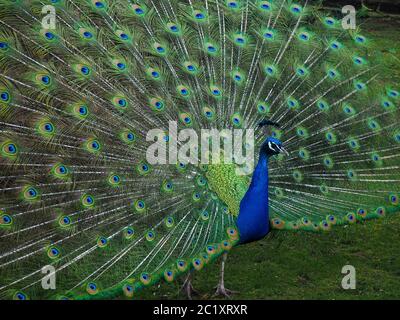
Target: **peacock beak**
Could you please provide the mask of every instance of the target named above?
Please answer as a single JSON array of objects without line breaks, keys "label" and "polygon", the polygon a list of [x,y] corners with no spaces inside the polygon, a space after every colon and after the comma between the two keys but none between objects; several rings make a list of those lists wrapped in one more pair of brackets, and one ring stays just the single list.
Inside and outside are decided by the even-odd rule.
[{"label": "peacock beak", "polygon": [[281,152],[282,152],[287,156],[289,156],[290,155],[288,151],[282,146],[279,147],[279,148]]}]

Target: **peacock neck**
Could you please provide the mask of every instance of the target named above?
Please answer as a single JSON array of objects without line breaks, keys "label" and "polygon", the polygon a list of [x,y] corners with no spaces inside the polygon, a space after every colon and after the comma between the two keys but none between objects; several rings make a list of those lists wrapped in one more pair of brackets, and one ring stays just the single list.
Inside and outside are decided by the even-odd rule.
[{"label": "peacock neck", "polygon": [[269,156],[264,152],[260,152],[259,160],[253,174],[252,180],[248,190],[241,202],[239,215],[237,220],[237,224],[240,234],[241,243],[246,243],[258,240],[266,236],[269,231],[269,220],[268,197],[268,184],[269,180],[268,173],[268,168]]},{"label": "peacock neck", "polygon": [[259,188],[268,191],[268,183],[269,179],[268,168],[269,156],[264,152],[260,152],[259,159],[256,167],[253,174],[252,180],[250,186],[250,188]]}]

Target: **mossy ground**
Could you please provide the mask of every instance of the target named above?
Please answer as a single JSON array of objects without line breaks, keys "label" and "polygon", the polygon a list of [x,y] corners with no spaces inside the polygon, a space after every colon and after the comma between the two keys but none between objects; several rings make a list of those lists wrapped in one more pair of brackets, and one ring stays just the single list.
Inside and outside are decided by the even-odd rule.
[{"label": "mossy ground", "polygon": [[[339,227],[330,232],[323,234],[300,232],[277,232],[261,241],[232,249],[228,256],[225,281],[227,287],[241,292],[232,296],[232,299],[400,299],[400,214],[377,221],[367,221],[353,226]],[[213,299],[214,287],[218,283],[219,263],[213,263],[201,271],[194,273],[194,286],[201,294],[193,298],[201,299]],[[139,293],[137,299],[187,299],[180,290],[183,278],[171,284],[163,283],[157,286],[146,289]],[[344,290],[340,284],[344,276],[341,272],[344,265],[353,265],[356,270],[356,290]]]},{"label": "mossy ground", "polygon": [[[232,299],[400,299],[400,214],[377,221],[369,221],[352,226],[337,228],[326,234],[278,232],[259,242],[235,248],[229,255],[226,270],[226,286],[231,289],[240,291]],[[383,58],[382,63],[385,69],[385,79],[398,87],[400,80],[400,17],[370,18],[362,21],[362,29],[375,43]],[[201,294],[196,299],[213,299],[214,286],[218,283],[219,263],[213,263],[200,272],[194,273],[194,286]],[[171,284],[162,283],[158,286],[149,288],[139,293],[138,299],[185,299],[185,295],[180,292],[182,278]],[[344,290],[341,286],[342,275],[341,270],[344,265],[353,265],[356,270],[357,290]],[[371,50],[370,54],[376,54]]]}]

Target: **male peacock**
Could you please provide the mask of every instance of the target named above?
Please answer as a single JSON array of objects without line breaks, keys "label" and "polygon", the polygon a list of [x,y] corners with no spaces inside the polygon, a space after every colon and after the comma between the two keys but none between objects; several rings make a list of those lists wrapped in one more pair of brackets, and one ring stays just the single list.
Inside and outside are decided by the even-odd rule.
[{"label": "male peacock", "polygon": [[[136,291],[160,280],[174,281],[178,275],[201,269],[216,258],[227,253],[233,246],[263,238],[271,229],[325,231],[336,225],[352,224],[361,220],[381,217],[399,210],[400,175],[399,166],[400,133],[399,90],[382,81],[372,43],[357,30],[343,30],[340,20],[322,13],[305,0],[212,0],[198,1],[148,0],[88,1],[66,0],[0,0],[0,112],[1,116],[0,155],[1,178],[0,219],[0,297],[7,299],[50,298],[71,299],[110,298],[118,296],[135,297]],[[255,145],[259,152],[258,163],[252,176],[237,175],[237,165],[227,163],[200,165],[182,162],[151,166],[145,155],[154,141],[146,141],[148,131],[160,127],[164,132],[157,138],[169,144],[169,121],[179,121],[179,129],[252,129],[257,127]],[[55,28],[43,28],[43,5],[52,5],[56,13]],[[44,290],[42,278],[49,275],[41,271],[56,269],[55,290]],[[229,295],[222,278],[217,293]],[[192,286],[187,280],[189,294]]]}]

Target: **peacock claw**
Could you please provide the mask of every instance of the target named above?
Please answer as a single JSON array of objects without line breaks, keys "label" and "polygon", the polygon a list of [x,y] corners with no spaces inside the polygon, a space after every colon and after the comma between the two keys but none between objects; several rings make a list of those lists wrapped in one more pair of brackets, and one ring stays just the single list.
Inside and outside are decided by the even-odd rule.
[{"label": "peacock claw", "polygon": [[199,292],[195,289],[194,288],[190,280],[187,279],[184,283],[181,290],[184,292],[189,300],[192,300],[192,296],[195,295],[199,296]]},{"label": "peacock claw", "polygon": [[230,297],[234,294],[238,294],[240,292],[231,290],[225,288],[224,285],[218,284],[216,288],[216,292],[215,292],[214,296],[223,296],[227,298],[232,298]]}]

